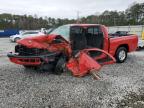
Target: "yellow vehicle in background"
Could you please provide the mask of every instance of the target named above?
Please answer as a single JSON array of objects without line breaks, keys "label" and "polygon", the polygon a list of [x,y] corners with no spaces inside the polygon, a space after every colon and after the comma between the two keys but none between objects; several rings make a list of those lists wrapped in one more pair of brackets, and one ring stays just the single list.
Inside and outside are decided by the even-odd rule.
[{"label": "yellow vehicle in background", "polygon": [[143,48],[144,46],[144,31],[142,31],[141,37],[138,42],[138,46],[139,48]]},{"label": "yellow vehicle in background", "polygon": [[142,33],[142,40],[144,40],[144,30]]}]

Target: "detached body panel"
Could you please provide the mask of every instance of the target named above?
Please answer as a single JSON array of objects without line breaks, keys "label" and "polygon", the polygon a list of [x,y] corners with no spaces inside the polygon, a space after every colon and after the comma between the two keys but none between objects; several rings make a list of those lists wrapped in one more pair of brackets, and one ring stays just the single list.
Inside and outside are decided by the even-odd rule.
[{"label": "detached body panel", "polygon": [[[93,48],[91,49],[85,49],[81,51],[73,58],[71,58],[67,64],[68,69],[72,71],[73,75],[76,76],[80,77],[84,76],[92,71],[94,71],[98,72],[101,68],[103,65],[112,64],[116,62],[115,58],[113,57],[109,54],[103,50],[97,49],[98,48]],[[107,59],[107,61],[101,61],[101,62],[100,64],[100,60],[105,60],[103,59]],[[92,55],[94,56],[91,56],[90,52],[91,53],[95,53],[95,57],[94,54]],[[100,53],[98,56],[97,53]],[[111,59],[108,59],[109,58]]]}]

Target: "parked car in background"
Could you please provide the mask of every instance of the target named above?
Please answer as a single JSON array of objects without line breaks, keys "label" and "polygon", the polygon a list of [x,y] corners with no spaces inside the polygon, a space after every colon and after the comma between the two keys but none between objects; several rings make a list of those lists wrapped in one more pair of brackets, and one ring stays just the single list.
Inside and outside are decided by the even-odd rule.
[{"label": "parked car in background", "polygon": [[30,31],[28,32],[23,32],[23,33],[10,36],[10,41],[15,42],[21,39],[25,39],[24,38],[36,36],[45,35],[43,32],[34,31]]}]

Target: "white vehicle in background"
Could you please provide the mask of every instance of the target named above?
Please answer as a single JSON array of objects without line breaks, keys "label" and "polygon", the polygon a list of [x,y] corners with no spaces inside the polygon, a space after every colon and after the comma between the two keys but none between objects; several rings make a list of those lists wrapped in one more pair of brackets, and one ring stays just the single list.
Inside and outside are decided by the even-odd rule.
[{"label": "white vehicle in background", "polygon": [[139,39],[138,42],[138,46],[139,48],[143,48],[144,46],[144,40]]},{"label": "white vehicle in background", "polygon": [[45,35],[43,32],[33,31],[28,31],[30,32],[25,32],[18,34],[10,36],[10,41],[15,42],[19,40],[24,38],[36,36]]}]

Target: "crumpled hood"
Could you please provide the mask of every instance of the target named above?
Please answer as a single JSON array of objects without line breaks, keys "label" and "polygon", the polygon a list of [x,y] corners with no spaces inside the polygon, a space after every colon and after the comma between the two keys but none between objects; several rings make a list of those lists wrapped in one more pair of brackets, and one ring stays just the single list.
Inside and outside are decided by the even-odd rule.
[{"label": "crumpled hood", "polygon": [[[63,37],[59,35],[52,34],[50,35],[31,37],[19,40],[19,41],[16,42],[20,45],[26,46],[28,48],[32,48],[45,49],[51,52],[63,52],[68,55],[70,55],[72,51],[71,52],[71,48],[69,42],[63,38]],[[57,43],[59,44],[55,43],[52,43],[52,41],[56,38],[58,38],[56,37],[61,38],[65,41],[62,43]]]},{"label": "crumpled hood", "polygon": [[55,35],[51,34],[53,35],[49,35],[45,36],[47,35],[41,36],[31,37],[19,40],[19,41],[16,42],[19,44],[25,46],[29,48],[33,48],[46,49],[48,48],[49,44],[50,43],[59,35]]}]

